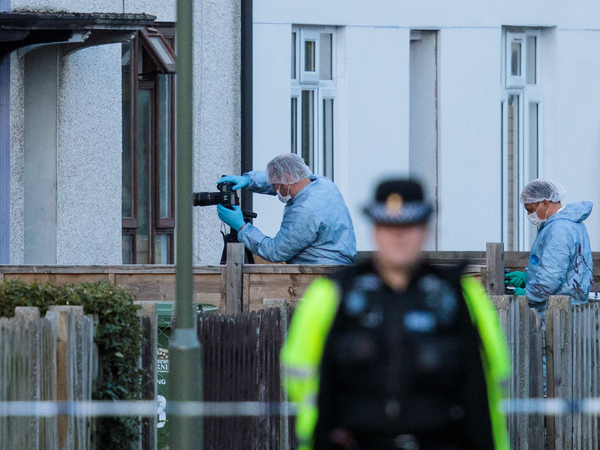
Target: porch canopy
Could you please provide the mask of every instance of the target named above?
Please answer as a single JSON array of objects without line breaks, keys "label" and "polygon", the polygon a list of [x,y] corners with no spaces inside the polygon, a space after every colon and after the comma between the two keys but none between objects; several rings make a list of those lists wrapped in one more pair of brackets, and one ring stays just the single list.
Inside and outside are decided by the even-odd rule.
[{"label": "porch canopy", "polygon": [[96,13],[2,12],[0,16],[0,64],[12,51],[17,50],[22,55],[35,48],[46,45],[61,44],[65,55],[82,48],[98,45],[123,42],[131,39],[136,31],[142,30],[153,23],[156,17],[147,14]]}]

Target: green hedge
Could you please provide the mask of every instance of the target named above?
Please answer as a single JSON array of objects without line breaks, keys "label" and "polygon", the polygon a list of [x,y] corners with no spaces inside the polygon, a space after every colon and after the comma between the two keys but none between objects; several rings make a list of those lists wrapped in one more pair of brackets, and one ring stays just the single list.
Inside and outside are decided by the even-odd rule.
[{"label": "green hedge", "polygon": [[[101,373],[93,391],[93,400],[141,400],[142,386],[142,370],[138,368],[142,344],[142,328],[137,312],[140,307],[133,304],[133,298],[128,292],[108,282],[57,285],[50,283],[27,283],[20,281],[4,281],[0,286],[0,317],[13,317],[15,307],[24,306],[39,307],[42,318],[50,306],[55,305],[83,306],[84,314],[92,314],[98,317],[99,322],[95,331],[95,341],[98,347]],[[97,448],[123,449],[132,448],[139,437],[139,420],[134,418],[99,418],[97,424],[94,439]]]}]

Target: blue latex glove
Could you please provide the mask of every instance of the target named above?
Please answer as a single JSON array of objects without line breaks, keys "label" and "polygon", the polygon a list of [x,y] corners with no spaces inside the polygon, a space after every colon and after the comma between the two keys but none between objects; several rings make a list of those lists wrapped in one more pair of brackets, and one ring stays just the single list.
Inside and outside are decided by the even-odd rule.
[{"label": "blue latex glove", "polygon": [[505,283],[509,285],[514,286],[517,288],[524,288],[526,284],[527,274],[524,272],[518,271],[514,271],[505,274]]},{"label": "blue latex glove", "polygon": [[522,296],[526,295],[525,293],[525,289],[523,288],[515,288],[514,291],[513,295],[518,296]]},{"label": "blue latex glove", "polygon": [[221,204],[217,205],[218,215],[221,220],[228,225],[233,229],[238,230],[245,224],[243,214],[240,207],[236,205],[231,206],[235,209],[231,210]]},{"label": "blue latex glove", "polygon": [[249,185],[250,183],[250,178],[246,176],[229,175],[223,177],[219,180],[218,180],[217,184],[219,184],[223,182],[232,182],[236,184],[231,188],[234,190],[240,189],[245,187]]}]

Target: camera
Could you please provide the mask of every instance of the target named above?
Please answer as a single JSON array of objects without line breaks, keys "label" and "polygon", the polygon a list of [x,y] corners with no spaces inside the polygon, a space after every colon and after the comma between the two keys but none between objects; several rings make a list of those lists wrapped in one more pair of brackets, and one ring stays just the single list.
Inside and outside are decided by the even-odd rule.
[{"label": "camera", "polygon": [[[193,206],[201,206],[222,205],[230,209],[234,209],[234,205],[239,206],[240,202],[237,192],[233,190],[235,183],[226,181],[217,184],[218,192],[201,192],[193,193]],[[227,235],[222,231],[224,242],[224,247],[221,259],[221,264],[225,264],[227,259],[227,243],[232,242],[238,242],[236,230],[232,229]],[[257,217],[256,213],[249,211],[242,211],[245,222],[249,223],[252,219]],[[249,263],[254,263],[254,258],[251,252],[246,247],[246,261]]]},{"label": "camera", "polygon": [[236,184],[232,182],[225,182],[217,184],[218,192],[199,192],[193,194],[193,206],[208,206],[220,204],[232,210],[232,205],[239,205],[239,199],[236,191],[231,188]]}]

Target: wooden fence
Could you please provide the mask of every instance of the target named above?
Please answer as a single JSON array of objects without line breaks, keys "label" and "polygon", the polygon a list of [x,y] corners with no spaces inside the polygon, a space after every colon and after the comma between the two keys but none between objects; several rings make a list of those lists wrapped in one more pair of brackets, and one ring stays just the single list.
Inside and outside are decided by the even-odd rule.
[{"label": "wooden fence", "polygon": [[[600,303],[572,306],[568,297],[551,297],[546,317],[546,332],[543,328],[541,316],[529,308],[525,297],[493,296],[492,300],[496,308],[510,348],[512,373],[507,386],[507,396],[514,399],[543,398],[545,387],[549,398],[576,399],[587,397],[600,397],[600,375],[597,370],[600,359]],[[255,401],[278,402],[286,399],[280,388],[281,375],[279,364],[279,354],[292,312],[284,300],[279,299],[280,309],[268,309],[250,313],[234,314],[200,315],[198,319],[198,334],[203,350],[204,397],[208,401]],[[557,417],[531,414],[513,414],[508,416],[508,426],[512,449],[550,450],[597,449],[600,441],[598,416],[575,413]],[[206,448],[295,449],[292,426],[285,416],[260,416],[251,418],[229,418],[207,419],[205,423],[204,439]],[[544,384],[544,354],[547,362],[546,388]],[[269,306],[278,300],[266,300]]]},{"label": "wooden fence", "polygon": [[[229,243],[227,265],[213,266],[195,266],[193,270],[194,284],[194,302],[216,305],[221,313],[230,313],[256,311],[263,308],[263,298],[282,298],[292,304],[299,300],[306,289],[317,277],[333,273],[344,266],[267,264],[243,264],[243,244]],[[26,282],[80,283],[104,280],[114,283],[131,293],[139,301],[175,301],[175,265],[88,266],[66,266],[0,265],[0,282],[5,279],[20,279]],[[504,252],[501,244],[488,244],[485,252],[425,252],[426,257],[434,264],[451,264],[459,260],[468,260],[467,273],[479,279],[491,295],[504,295],[504,269],[523,270],[527,265],[529,252]],[[593,253],[595,280],[600,282],[600,253]]]},{"label": "wooden fence", "polygon": [[[98,375],[98,352],[94,342],[94,318],[90,315],[84,315],[82,306],[51,306],[45,317],[41,318],[37,307],[16,307],[14,318],[0,318],[0,402],[12,401],[92,401],[92,386]],[[94,422],[84,417],[61,416],[57,417],[0,417],[0,449],[32,449],[47,450],[70,449],[86,450],[93,448],[90,437]],[[143,399],[156,400],[156,366],[157,344],[156,303],[141,303],[140,318],[144,327],[144,342],[140,364],[145,370],[143,382]],[[156,418],[144,418],[141,423],[141,438],[137,447],[143,449],[156,449]]]},{"label": "wooden fence", "polygon": [[[83,314],[83,308],[74,306],[52,306],[44,318],[40,318],[38,308],[16,307],[14,319],[0,318],[0,401],[64,401],[91,400],[92,378],[95,369],[96,353],[93,341],[93,318]],[[50,450],[72,448],[85,450],[90,448],[90,425],[88,419],[63,416],[56,418],[22,417],[0,418],[0,449],[39,449]]]},{"label": "wooden fence", "polygon": [[[598,303],[572,307],[566,298],[554,298],[549,301],[545,334],[538,319],[524,301],[501,295],[493,298],[500,315],[512,354],[513,373],[509,387],[511,398],[541,397],[544,393],[542,356],[546,354],[548,396],[568,399],[589,396],[600,397],[598,370],[600,356]],[[229,244],[227,265],[194,267],[194,302],[215,304],[222,313],[256,312],[266,307],[270,298],[281,299],[286,305],[295,303],[314,279],[338,270],[340,266],[262,265],[247,265],[240,259],[239,244]],[[213,378],[224,394],[240,390],[243,399],[282,399],[275,395],[278,361],[281,338],[271,338],[253,342],[251,349],[241,351],[227,341],[231,339],[239,343],[240,337],[236,335],[231,321],[224,321],[217,332],[216,325],[199,324],[199,335],[204,344],[205,387],[209,385],[208,376]],[[139,301],[175,301],[175,266],[141,266],[0,266],[0,280],[18,278],[29,283],[46,281],[75,283],[103,280],[110,281],[131,292]],[[579,414],[555,417],[511,416],[509,424],[513,448],[540,448],[546,435],[549,449],[598,448],[598,418]],[[449,264],[461,259],[470,261],[467,272],[480,279],[490,294],[504,294],[504,269],[521,270],[527,265],[528,252],[503,252],[500,245],[488,244],[486,252],[433,252],[426,255],[435,264]],[[286,448],[282,439],[289,443],[289,438],[282,438],[288,426],[274,418],[262,418],[249,425],[242,434],[250,440],[251,427],[257,427],[257,440],[267,446],[255,448]],[[217,434],[206,437],[208,446],[212,439],[233,439],[233,436],[219,438],[219,431],[236,425],[238,418],[226,423],[216,419],[206,428]],[[219,376],[225,370],[232,370],[236,364],[250,371],[249,381],[238,380],[235,374]],[[245,331],[262,329],[270,319],[255,314],[255,324],[246,326]],[[594,276],[597,281],[600,273],[600,254],[594,253]],[[153,424],[144,423],[148,438],[153,443]],[[154,398],[156,385],[147,389],[145,398]],[[281,318],[279,324],[268,333],[277,334],[282,328]],[[205,392],[205,398],[216,400],[216,393]],[[219,345],[221,356],[210,345]],[[261,387],[262,391],[252,391],[249,386]],[[145,357],[150,361],[153,354],[151,350]],[[266,331],[260,331],[257,336],[266,336]],[[157,363],[146,362],[146,368]]]},{"label": "wooden fence", "polygon": [[[287,330],[288,318],[292,311],[286,307],[265,309],[249,313],[227,314],[202,314],[198,316],[197,331],[203,353],[203,372],[204,400],[217,402],[240,401],[281,402],[287,400],[282,390],[279,355]],[[295,448],[294,443],[293,420],[284,414],[249,417],[206,418],[204,422],[204,447],[208,449],[216,448],[231,449],[252,449],[259,450]]]}]

